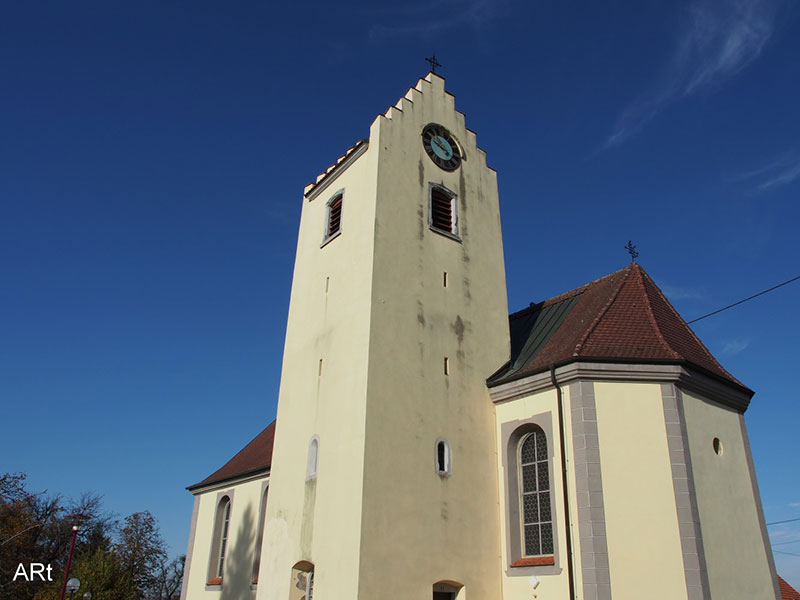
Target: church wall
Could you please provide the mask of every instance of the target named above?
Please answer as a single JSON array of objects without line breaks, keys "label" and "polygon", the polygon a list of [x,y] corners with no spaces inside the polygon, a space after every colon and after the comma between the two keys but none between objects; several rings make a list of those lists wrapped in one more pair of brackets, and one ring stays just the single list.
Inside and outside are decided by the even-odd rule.
[{"label": "church wall", "polygon": [[675,600],[687,597],[687,591],[669,451],[667,443],[662,396],[660,383],[594,382],[594,393],[596,405],[599,455],[602,478],[602,503],[604,513],[612,597],[622,599],[640,598],[643,590],[657,590],[657,598]]},{"label": "church wall", "polygon": [[[363,503],[361,573],[358,597],[366,599],[387,597],[429,600],[434,582],[445,580],[465,585],[458,600],[494,600],[499,596],[499,525],[493,408],[484,380],[509,357],[506,293],[496,178],[475,144],[475,134],[466,130],[463,115],[454,111],[453,98],[443,92],[443,80],[435,76],[411,93],[372,125],[371,141],[380,151],[372,301]],[[448,127],[466,152],[466,160],[454,173],[441,170],[424,153],[420,133],[429,121]],[[428,184],[441,184],[457,194],[460,242],[430,230],[428,223]],[[450,442],[452,474],[442,478],[435,471],[435,443],[440,437]],[[449,358],[449,374],[444,374],[444,357]],[[443,272],[448,272],[448,287],[443,285]]]},{"label": "church wall", "polygon": [[[371,146],[315,197],[303,202],[288,320],[278,410],[270,493],[258,596],[259,600],[287,600],[292,568],[299,560],[314,563],[315,596],[353,598],[357,596],[363,467],[367,354],[370,310],[377,152]],[[326,220],[326,204],[337,190],[344,190],[340,235],[321,248]],[[315,434],[319,440],[318,475],[309,481],[306,477],[309,442]]]},{"label": "church wall", "polygon": [[[747,598],[762,599],[778,597],[775,571],[767,541],[761,505],[749,450],[743,416],[736,411],[692,392],[681,391],[697,497],[697,501],[711,597],[716,598]],[[713,447],[713,438],[718,438],[722,445],[722,453],[718,456]]]},{"label": "church wall", "polygon": [[[192,546],[187,553],[187,582],[183,600],[218,600],[255,598],[255,592],[251,589],[261,503],[266,476],[241,483],[219,486],[203,492],[196,493],[195,500],[198,504],[196,515],[192,524],[194,534]],[[209,565],[217,560],[218,556],[211,557],[217,506],[223,495],[231,497],[231,509],[222,586],[206,586],[210,578]]]},{"label": "church wall", "polygon": [[[540,581],[535,593],[541,598],[567,598],[569,594],[566,550],[567,546],[561,470],[562,461],[559,444],[558,410],[556,393],[553,388],[505,402],[496,405],[497,428],[497,467],[499,475],[500,518],[502,541],[500,563],[502,578],[502,597],[507,599],[532,597],[530,576],[535,576]],[[519,521],[512,505],[519,502],[518,494],[509,494],[509,478],[518,477],[517,470],[509,466],[512,462],[507,455],[515,449],[509,447],[508,441],[514,432],[532,422],[540,427],[547,436],[550,461],[550,476],[555,550],[554,565],[519,567],[512,567],[511,547],[512,527],[520,529]],[[569,399],[566,388],[564,394],[565,414],[569,414]],[[572,497],[571,514],[577,514],[577,507]],[[569,424],[565,422],[567,439],[571,439]]]}]

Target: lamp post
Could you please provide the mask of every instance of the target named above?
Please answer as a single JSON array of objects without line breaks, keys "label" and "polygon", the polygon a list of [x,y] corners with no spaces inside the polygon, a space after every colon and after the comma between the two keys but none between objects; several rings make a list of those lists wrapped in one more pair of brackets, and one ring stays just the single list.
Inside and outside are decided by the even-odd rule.
[{"label": "lamp post", "polygon": [[71,599],[73,595],[80,587],[80,580],[77,578],[72,578],[67,581],[66,588],[70,595]]},{"label": "lamp post", "polygon": [[[60,600],[64,600],[65,593],[69,583],[76,581],[79,588],[80,582],[76,579],[68,581],[69,574],[76,540],[77,533],[79,529],[78,525],[72,525],[72,536],[68,558],[65,571],[64,580],[61,591]],[[77,586],[71,593],[77,590]]]}]

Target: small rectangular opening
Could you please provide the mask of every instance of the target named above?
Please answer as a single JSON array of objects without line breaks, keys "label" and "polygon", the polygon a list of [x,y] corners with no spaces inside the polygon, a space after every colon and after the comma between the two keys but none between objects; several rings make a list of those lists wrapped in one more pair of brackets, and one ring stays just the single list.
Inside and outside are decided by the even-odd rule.
[{"label": "small rectangular opening", "polygon": [[449,359],[448,357],[444,357],[444,363],[443,365],[444,369],[444,373],[445,375],[449,375]]},{"label": "small rectangular opening", "polygon": [[318,372],[318,376],[321,376],[322,372],[323,359],[321,358],[319,361]]},{"label": "small rectangular opening", "polygon": [[448,274],[445,270],[445,272],[443,272],[443,287],[446,288],[448,287]]},{"label": "small rectangular opening", "polygon": [[327,294],[329,290],[329,277],[326,277],[325,288],[325,293]]}]

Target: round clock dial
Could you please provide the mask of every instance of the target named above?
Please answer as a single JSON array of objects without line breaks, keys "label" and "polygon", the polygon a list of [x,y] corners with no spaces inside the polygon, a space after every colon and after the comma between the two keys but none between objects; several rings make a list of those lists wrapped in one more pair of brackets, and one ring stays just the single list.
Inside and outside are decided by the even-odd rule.
[{"label": "round clock dial", "polygon": [[447,129],[440,125],[431,123],[423,129],[422,136],[423,145],[428,155],[438,167],[448,171],[452,171],[458,168],[461,163],[461,155],[459,147]]}]

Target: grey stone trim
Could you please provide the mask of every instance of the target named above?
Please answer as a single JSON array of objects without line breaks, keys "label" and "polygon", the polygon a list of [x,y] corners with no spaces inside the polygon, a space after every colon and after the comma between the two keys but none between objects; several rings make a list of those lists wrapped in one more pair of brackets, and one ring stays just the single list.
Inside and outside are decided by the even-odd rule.
[{"label": "grey stone trim", "polygon": [[[606,381],[675,382],[688,390],[694,391],[740,412],[745,412],[750,400],[750,395],[730,384],[724,383],[689,367],[679,364],[648,364],[626,363],[586,362],[576,361],[556,368],[555,373],[559,383],[569,383],[583,380]],[[536,374],[489,388],[491,398],[495,403],[509,400],[552,387],[548,371]]]},{"label": "grey stone trim", "polygon": [[763,540],[764,548],[767,559],[774,590],[776,600],[781,600],[780,590],[777,578],[777,573],[774,561],[774,557],[769,539],[764,516],[762,503],[749,441],[744,416],[740,414],[739,417],[743,443],[755,502]]},{"label": "grey stone trim", "polygon": [[180,596],[180,600],[186,600],[189,577],[192,561],[194,547],[196,534],[197,522],[200,500],[199,496],[194,495],[193,509],[191,521],[189,538],[186,555],[184,571]]},{"label": "grey stone trim", "polygon": [[557,508],[563,504],[561,499],[556,498],[554,491],[554,482],[559,469],[554,463],[554,457],[557,440],[553,434],[553,414],[549,412],[533,415],[526,419],[507,422],[501,424],[501,446],[504,482],[506,513],[506,555],[510,564],[522,557],[522,548],[520,518],[517,448],[522,437],[536,426],[543,431],[548,441],[548,471],[550,479],[551,514],[553,531],[554,565],[549,565],[511,568],[506,565],[506,576],[556,575],[561,573],[561,554],[559,546],[559,516]]},{"label": "grey stone trim", "polygon": [[354,151],[339,164],[335,167],[335,171],[318,183],[313,183],[314,187],[310,192],[304,195],[308,201],[314,200],[320,193],[326,189],[354,162],[363,154],[365,153],[369,146],[369,140],[366,138],[361,146]]},{"label": "grey stone trim", "polygon": [[686,583],[688,600],[711,600],[710,590],[698,510],[696,493],[692,468],[689,443],[681,393],[673,383],[661,384],[662,401],[668,449],[670,461]]},{"label": "grey stone trim", "polygon": [[593,382],[575,381],[569,385],[572,424],[573,465],[575,473],[578,514],[578,528],[580,543],[583,596],[584,600],[611,600],[611,594],[608,546],[607,542],[596,410]]}]

